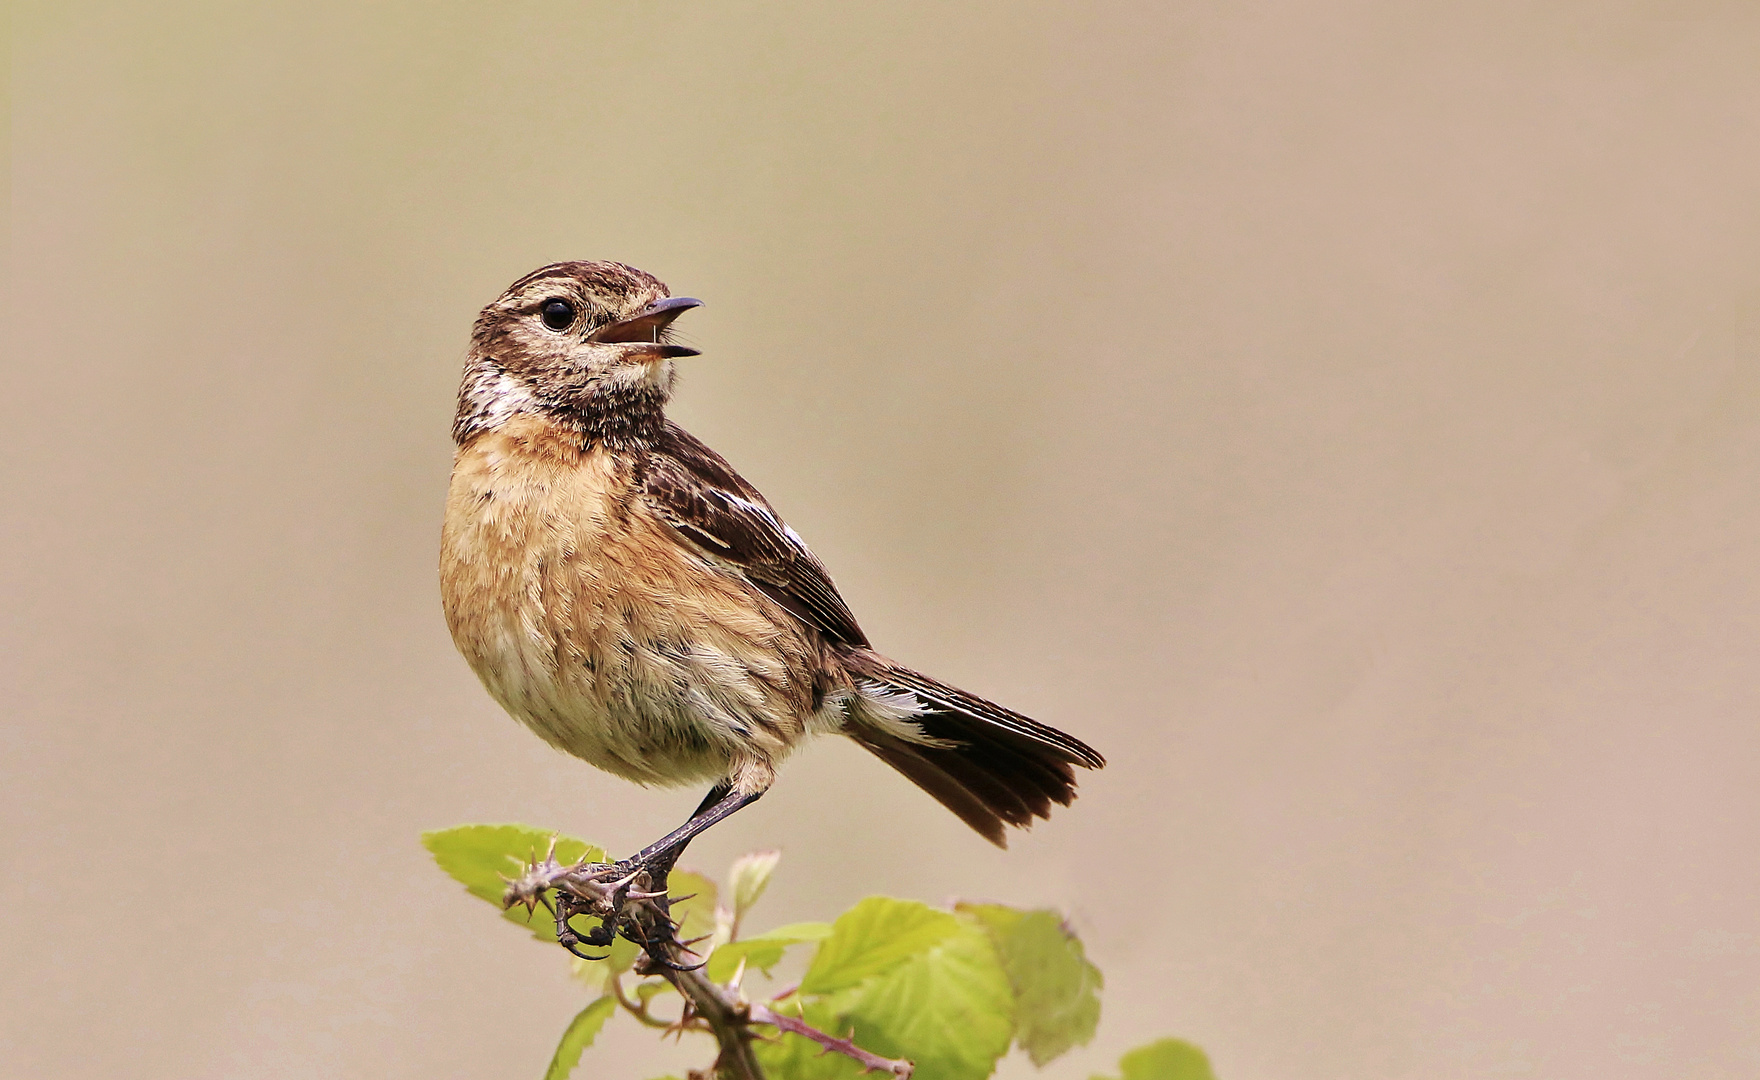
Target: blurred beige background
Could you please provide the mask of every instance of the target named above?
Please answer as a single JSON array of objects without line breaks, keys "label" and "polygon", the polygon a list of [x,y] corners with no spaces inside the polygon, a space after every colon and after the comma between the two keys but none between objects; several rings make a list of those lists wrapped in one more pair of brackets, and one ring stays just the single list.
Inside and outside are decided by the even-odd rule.
[{"label": "blurred beige background", "polygon": [[[1113,758],[1075,806],[1001,854],[851,745],[818,744],[795,759],[772,796],[696,846],[690,863],[713,871],[754,846],[786,849],[767,918],[819,918],[870,892],[1064,906],[1109,980],[1100,1038],[1049,1075],[1084,1078],[1133,1044],[1172,1032],[1206,1046],[1224,1078],[1730,1077],[1760,1075],[1760,12],[1743,2],[1251,5],[25,4],[13,12],[10,345],[6,353],[1,766],[5,852],[4,1072],[22,1077],[538,1076],[579,997],[557,956],[508,931],[431,867],[416,834],[461,821],[527,820],[633,848],[677,821],[699,792],[643,792],[551,752],[498,712],[454,653],[438,612],[434,567],[455,380],[471,318],[513,278],[553,258],[621,258],[708,302],[681,325],[695,345],[676,414],[758,482],[824,556],[874,639],[895,656],[1077,731]],[[595,1049],[590,1075],[639,1079],[707,1060],[703,1045],[659,1052],[633,1025]]]}]

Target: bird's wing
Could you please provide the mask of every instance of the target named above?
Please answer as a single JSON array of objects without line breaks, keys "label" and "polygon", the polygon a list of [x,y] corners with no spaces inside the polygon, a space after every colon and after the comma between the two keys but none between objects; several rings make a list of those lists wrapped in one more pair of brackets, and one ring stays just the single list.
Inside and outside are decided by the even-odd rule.
[{"label": "bird's wing", "polygon": [[762,593],[834,642],[865,648],[869,643],[823,566],[796,533],[785,524],[763,496],[714,451],[670,421],[648,460],[641,491],[648,504],[687,541],[718,563],[733,568]]}]

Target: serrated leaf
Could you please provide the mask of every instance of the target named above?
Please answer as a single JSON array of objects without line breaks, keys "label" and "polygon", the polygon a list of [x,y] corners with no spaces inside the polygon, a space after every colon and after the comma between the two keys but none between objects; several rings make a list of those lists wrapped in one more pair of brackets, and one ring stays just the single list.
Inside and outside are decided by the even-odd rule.
[{"label": "serrated leaf", "polygon": [[1064,927],[1057,913],[1048,910],[1022,911],[1001,905],[961,904],[958,910],[977,919],[991,934],[1016,997],[1016,1042],[1039,1067],[1077,1046],[1091,1041],[1099,1020],[1102,975],[1087,959],[1080,941]]},{"label": "serrated leaf", "polygon": [[959,917],[918,902],[882,897],[867,897],[837,918],[831,935],[822,942],[802,982],[801,991],[810,994],[827,994],[851,987],[922,954],[962,929]]},{"label": "serrated leaf", "polygon": [[663,979],[654,979],[641,982],[634,988],[633,995],[637,1001],[644,1004],[659,994],[666,992],[675,992],[676,988]]},{"label": "serrated leaf", "polygon": [[917,1080],[986,1080],[1013,1038],[1014,993],[988,933],[978,924],[957,919],[955,929],[932,947],[830,999],[857,1044],[876,1054],[915,1061]]},{"label": "serrated leaf", "polygon": [[[856,1061],[839,1054],[825,1053],[819,1044],[803,1036],[782,1032],[774,1039],[759,1040],[754,1046],[754,1052],[766,1075],[777,1080],[855,1080],[863,1075],[863,1069]],[[839,1027],[840,1017],[829,1005],[821,1002],[806,1002],[803,1012],[799,999],[792,999],[786,1006],[787,1014],[801,1017],[808,1025],[839,1036],[845,1032]],[[772,1007],[782,1012],[786,1005],[779,1003]]]},{"label": "serrated leaf", "polygon": [[[1120,1059],[1121,1080],[1216,1080],[1209,1061],[1202,1050],[1190,1043],[1176,1038],[1166,1038],[1126,1052]],[[1118,1078],[1095,1076],[1090,1080],[1118,1080]]]},{"label": "serrated leaf", "polygon": [[731,907],[736,925],[749,911],[764,892],[779,861],[781,852],[777,850],[766,850],[749,853],[735,860],[728,874],[728,888],[731,895]]},{"label": "serrated leaf", "polygon": [[[470,893],[499,907],[509,878],[517,876],[528,862],[542,857],[555,839],[554,857],[560,862],[601,861],[606,857],[602,848],[579,839],[519,824],[498,825],[469,825],[423,833],[422,842],[442,869],[465,886]],[[545,911],[530,912],[520,906],[501,912],[505,918],[529,929],[536,939],[555,942],[554,922]]]},{"label": "serrated leaf", "polygon": [[825,939],[833,932],[832,924],[811,922],[785,925],[759,935],[722,945],[712,954],[706,968],[706,976],[716,983],[724,983],[732,977],[742,957],[746,960],[747,967],[762,970],[767,976],[789,946]]},{"label": "serrated leaf", "polygon": [[584,1050],[591,1045],[616,1006],[615,998],[607,996],[595,1000],[575,1016],[564,1033],[545,1074],[545,1080],[566,1080],[578,1063]]}]

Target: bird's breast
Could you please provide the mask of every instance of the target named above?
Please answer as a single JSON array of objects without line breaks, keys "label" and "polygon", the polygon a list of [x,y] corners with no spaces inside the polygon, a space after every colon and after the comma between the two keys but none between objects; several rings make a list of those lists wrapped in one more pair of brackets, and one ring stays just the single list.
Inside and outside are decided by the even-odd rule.
[{"label": "bird's breast", "polygon": [[627,456],[552,438],[540,420],[516,420],[472,440],[458,452],[446,508],[440,567],[444,610],[454,641],[494,698],[547,741],[606,770],[643,783],[688,783],[715,779],[756,763],[768,768],[801,734],[813,711],[813,644],[789,619],[737,577],[717,568],[678,539],[639,496],[634,464]]}]

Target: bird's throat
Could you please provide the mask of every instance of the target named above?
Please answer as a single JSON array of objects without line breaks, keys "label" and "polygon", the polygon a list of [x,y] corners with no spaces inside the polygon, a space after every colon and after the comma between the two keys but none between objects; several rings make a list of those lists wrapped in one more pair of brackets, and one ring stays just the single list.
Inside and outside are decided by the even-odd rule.
[{"label": "bird's throat", "polygon": [[665,423],[664,408],[667,398],[664,389],[652,382],[644,380],[639,382],[596,382],[554,412],[554,418],[575,427],[581,434],[584,448],[602,446],[611,449],[631,449],[651,446],[661,435]]}]

